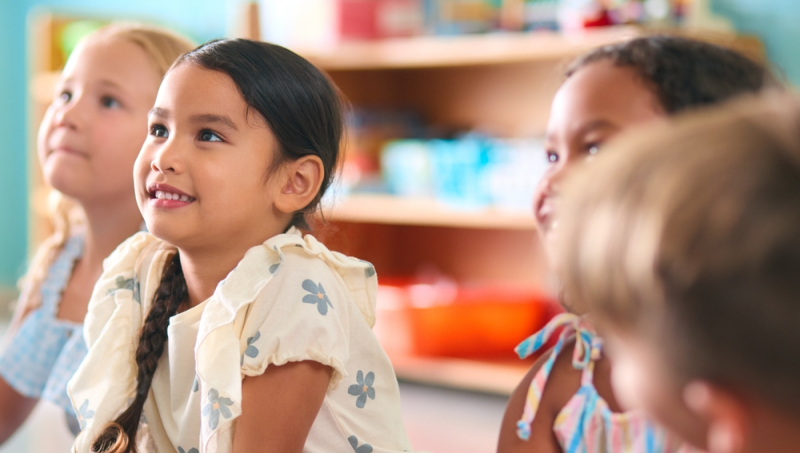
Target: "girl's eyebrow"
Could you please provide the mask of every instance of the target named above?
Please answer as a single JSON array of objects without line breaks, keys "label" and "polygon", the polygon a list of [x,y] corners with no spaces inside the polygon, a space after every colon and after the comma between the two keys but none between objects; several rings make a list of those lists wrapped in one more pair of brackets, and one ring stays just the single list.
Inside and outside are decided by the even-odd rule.
[{"label": "girl's eyebrow", "polygon": [[234,122],[226,115],[206,114],[197,114],[199,115],[194,115],[189,118],[191,123],[219,123],[224,125],[238,132],[238,129]]},{"label": "girl's eyebrow", "polygon": [[153,107],[148,113],[149,118],[150,117],[154,117],[160,119],[167,119],[171,116],[170,115],[169,111],[165,109],[157,107]]},{"label": "girl's eyebrow", "polygon": [[605,119],[597,119],[589,122],[581,126],[578,130],[578,134],[582,135],[596,129],[607,128],[616,128],[617,126],[612,121]]},{"label": "girl's eyebrow", "polygon": [[121,85],[111,80],[105,79],[103,79],[99,81],[99,84],[102,85],[114,88],[120,90],[124,89]]}]

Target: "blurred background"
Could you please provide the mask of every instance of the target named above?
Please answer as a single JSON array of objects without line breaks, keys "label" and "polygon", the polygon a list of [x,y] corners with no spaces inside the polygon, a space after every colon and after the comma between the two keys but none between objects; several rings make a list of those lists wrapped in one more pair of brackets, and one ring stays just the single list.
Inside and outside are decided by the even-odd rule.
[{"label": "blurred background", "polygon": [[[330,74],[349,104],[347,147],[341,175],[324,202],[324,222],[315,233],[332,248],[373,262],[381,278],[376,333],[392,359],[402,384],[404,415],[413,445],[420,450],[463,453],[493,451],[506,399],[532,362],[516,360],[512,347],[543,325],[559,309],[550,299],[549,277],[535,234],[530,204],[533,190],[546,165],[542,139],[553,94],[562,81],[565,64],[590,48],[650,33],[679,33],[736,48],[757,59],[768,61],[793,84],[800,84],[800,26],[800,4],[794,0],[291,0],[187,0],[119,2],[92,0],[0,0],[0,187],[0,273],[0,319],[9,319],[17,281],[31,252],[50,231],[46,207],[48,188],[42,183],[35,155],[35,133],[61,68],[79,39],[111,20],[135,20],[169,27],[200,42],[223,37],[247,37],[287,45]],[[28,427],[0,451],[26,451],[35,440]]]}]

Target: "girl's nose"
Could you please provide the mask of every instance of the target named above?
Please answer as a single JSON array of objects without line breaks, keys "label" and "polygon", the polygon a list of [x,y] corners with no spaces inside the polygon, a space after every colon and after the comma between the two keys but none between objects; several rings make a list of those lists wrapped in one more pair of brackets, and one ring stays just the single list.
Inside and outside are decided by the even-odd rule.
[{"label": "girl's nose", "polygon": [[85,111],[84,102],[78,97],[73,95],[71,99],[56,107],[56,109],[54,117],[55,125],[59,127],[64,127],[77,130],[82,128],[82,127],[85,122]]},{"label": "girl's nose", "polygon": [[181,173],[183,170],[179,147],[169,138],[156,152],[151,162],[151,169],[158,172],[165,173]]}]

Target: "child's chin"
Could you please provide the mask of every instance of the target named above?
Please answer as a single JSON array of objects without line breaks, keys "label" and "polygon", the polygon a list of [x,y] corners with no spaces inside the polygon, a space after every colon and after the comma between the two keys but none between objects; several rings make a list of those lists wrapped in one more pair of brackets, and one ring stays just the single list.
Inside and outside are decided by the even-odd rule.
[{"label": "child's chin", "polygon": [[166,222],[162,220],[151,219],[145,218],[145,222],[148,232],[159,239],[180,248],[180,244],[186,240],[186,236],[185,231],[180,231],[182,230],[179,225],[174,225],[174,222]]}]

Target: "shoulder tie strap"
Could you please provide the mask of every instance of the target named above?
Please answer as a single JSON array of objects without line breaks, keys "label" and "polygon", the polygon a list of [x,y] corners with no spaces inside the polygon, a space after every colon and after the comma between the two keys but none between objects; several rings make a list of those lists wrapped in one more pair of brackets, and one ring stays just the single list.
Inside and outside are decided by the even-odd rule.
[{"label": "shoulder tie strap", "polygon": [[600,349],[594,347],[598,339],[591,325],[582,318],[574,314],[564,313],[556,316],[540,331],[522,342],[514,349],[520,358],[526,358],[537,351],[548,342],[554,333],[563,327],[557,343],[548,359],[530,383],[522,418],[517,423],[517,434],[520,439],[526,440],[530,438],[531,426],[540,402],[545,385],[554,365],[555,360],[562,351],[565,345],[570,339],[575,338],[572,362],[575,369],[583,370],[589,368],[590,372],[582,374],[591,376],[591,363],[599,357]]}]

